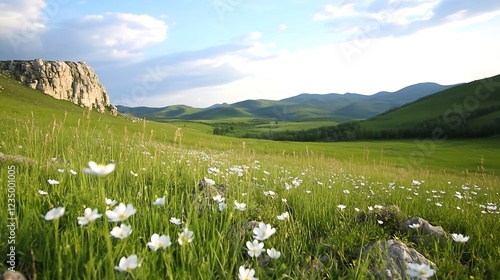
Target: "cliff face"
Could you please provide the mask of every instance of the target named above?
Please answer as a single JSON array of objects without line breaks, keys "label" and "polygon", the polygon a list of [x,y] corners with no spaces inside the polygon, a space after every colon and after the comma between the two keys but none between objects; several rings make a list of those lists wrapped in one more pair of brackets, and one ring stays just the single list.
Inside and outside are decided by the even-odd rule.
[{"label": "cliff face", "polygon": [[40,59],[36,59],[31,61],[23,60],[0,61],[0,70],[9,74],[26,86],[40,91],[57,99],[67,100],[82,107],[94,109],[102,113],[107,111],[116,116],[116,108],[110,104],[109,98],[104,87],[100,83],[96,75],[92,69],[83,62],[44,61]]}]

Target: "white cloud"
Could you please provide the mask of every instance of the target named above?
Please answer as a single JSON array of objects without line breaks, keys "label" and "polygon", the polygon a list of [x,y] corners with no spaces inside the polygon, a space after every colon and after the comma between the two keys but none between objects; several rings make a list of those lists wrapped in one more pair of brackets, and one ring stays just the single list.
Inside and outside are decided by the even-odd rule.
[{"label": "white cloud", "polygon": [[15,54],[28,47],[32,47],[37,44],[40,33],[46,29],[46,24],[48,17],[52,14],[50,9],[43,11],[46,4],[44,0],[5,0],[0,3],[0,43],[5,44],[2,48],[6,48],[7,43]]},{"label": "white cloud", "polygon": [[500,9],[496,10],[493,10],[489,12],[479,14],[472,16],[465,16],[466,11],[462,10],[449,16],[446,18],[447,26],[452,26],[456,28],[470,26],[491,20],[494,20],[495,18],[500,16]]},{"label": "white cloud", "polygon": [[[416,5],[412,6],[404,6],[400,8],[385,10],[379,12],[371,15],[376,19],[385,21],[387,23],[393,23],[401,25],[406,25],[410,24],[415,21],[422,21],[429,20],[434,15],[433,10],[441,0],[420,0],[416,1]],[[396,4],[393,5],[397,8]]]},{"label": "white cloud", "polygon": [[316,20],[325,20],[333,18],[344,17],[357,16],[358,14],[354,7],[354,4],[346,4],[339,7],[338,7],[331,5],[325,5],[320,12],[318,12],[313,15],[313,19]]},{"label": "white cloud", "polygon": [[244,51],[245,54],[248,54],[255,57],[259,57],[263,58],[268,57],[272,55],[272,52],[268,49],[276,47],[274,43],[268,43],[254,42],[249,48]]},{"label": "white cloud", "polygon": [[[106,86],[113,102],[119,104],[136,106],[140,104],[151,106],[161,106],[165,99],[168,104],[173,104],[178,98],[183,98],[185,104],[192,104],[197,99],[187,93],[198,92],[208,89],[202,96],[204,97],[216,87],[225,84],[244,78],[247,74],[240,71],[234,67],[246,63],[244,62],[256,56],[251,53],[251,46],[226,45],[219,47],[180,53],[165,57],[160,57],[139,63],[134,63],[118,69],[108,69],[101,76],[104,85],[109,79],[110,87]],[[118,70],[119,76],[126,76],[131,78],[119,82],[115,80]]]},{"label": "white cloud", "polygon": [[[123,13],[107,13],[90,15],[77,19],[51,23],[56,29],[45,30],[50,3],[58,1],[26,0],[5,0],[0,3],[0,36],[8,31],[21,30],[27,16],[37,19],[36,39],[42,45],[26,44],[31,52],[21,53],[23,57],[69,60],[84,60],[93,66],[115,104],[159,106],[179,103],[203,107],[222,102],[233,102],[250,98],[279,99],[302,93],[356,92],[368,95],[380,90],[395,90],[411,84],[427,81],[450,84],[498,74],[500,39],[494,30],[500,23],[499,12],[494,9],[457,7],[445,1],[438,5],[436,0],[393,1],[392,9],[380,10],[390,4],[390,0],[370,1],[381,3],[377,6],[347,4],[336,6],[326,5],[312,17],[316,20],[324,20],[326,27],[338,27],[344,38],[358,38],[348,42],[353,49],[351,54],[344,53],[340,44],[320,45],[316,42],[316,47],[293,50],[278,49],[283,43],[278,36],[272,39],[273,32],[263,33],[255,31],[234,38],[230,44],[145,59],[149,47],[165,41],[170,27],[160,17]],[[275,22],[274,31],[285,30],[289,27]],[[13,59],[12,55],[2,48],[0,54],[7,59]],[[375,31],[369,32],[372,23],[376,23]],[[131,103],[118,102],[120,98]],[[116,76],[128,79],[116,80]]]},{"label": "white cloud", "polygon": [[73,60],[92,62],[100,62],[121,61],[125,63],[136,62],[142,60],[148,47],[165,41],[167,37],[168,26],[165,22],[148,15],[140,15],[124,13],[106,13],[102,14],[88,15],[81,18],[61,22],[57,28],[51,29],[44,33],[40,40],[40,45],[27,51],[31,57],[45,57],[46,59]]},{"label": "white cloud", "polygon": [[461,10],[457,12],[446,17],[446,20],[449,21],[459,21],[465,18],[467,11],[465,10]]},{"label": "white cloud", "polygon": [[42,10],[45,6],[45,0],[5,0],[0,3],[0,36],[5,36],[7,32],[16,32],[23,31],[23,29],[34,28],[38,30],[45,28],[45,16]]},{"label": "white cloud", "polygon": [[[11,15],[15,7],[20,21],[29,25],[28,33],[24,32],[23,25],[19,24],[21,29],[17,30],[9,24],[7,35],[0,33],[0,44],[5,45],[11,44],[11,48],[1,48],[0,56],[12,59],[18,57],[25,58],[42,57],[46,59],[87,61],[88,62],[120,60],[126,63],[143,59],[144,53],[148,47],[165,41],[167,37],[168,26],[165,22],[149,15],[142,15],[126,13],[109,13],[89,15],[79,18],[59,22],[55,21],[50,23],[53,28],[43,29],[45,22],[57,16],[62,10],[57,1],[50,1],[43,7],[43,1],[24,0],[16,4],[4,3],[0,4],[0,8],[9,8],[9,10],[0,10],[0,14]],[[32,21],[40,23],[38,28],[34,31],[30,21],[19,15],[23,13],[32,13],[35,17],[38,10],[38,17]],[[39,9],[25,8],[29,1],[33,4],[38,3]],[[0,16],[0,30],[7,24]],[[14,16],[9,16],[9,19],[14,19]]]},{"label": "white cloud", "polygon": [[262,33],[257,31],[247,33],[243,38],[243,41],[253,41],[257,40],[261,38],[263,34]]},{"label": "white cloud", "polygon": [[141,50],[150,45],[166,40],[168,27],[164,22],[148,15],[139,15],[123,13],[106,13],[102,15],[90,15],[85,17],[77,24],[79,36],[89,39],[89,44],[94,48],[105,48],[112,54],[120,54],[119,57],[129,54],[137,54],[137,50]]},{"label": "white cloud", "polygon": [[[422,82],[435,82],[443,84],[455,84],[498,74],[499,69],[495,62],[500,60],[500,38],[491,35],[495,33],[493,26],[487,30],[483,27],[500,21],[497,17],[496,21],[483,21],[481,26],[473,26],[479,19],[470,19],[470,24],[462,24],[451,23],[427,29],[410,35],[397,37],[370,39],[352,55],[351,60],[347,60],[339,44],[322,46],[294,51],[283,49],[276,55],[262,59],[245,59],[242,52],[231,52],[219,58],[227,65],[245,76],[218,85],[187,89],[170,93],[175,102],[200,107],[222,102],[235,102],[245,99],[280,99],[302,93],[337,93],[352,92],[364,94],[371,94],[383,90],[394,91],[409,85]],[[165,98],[163,105],[174,104]],[[481,20],[485,20],[485,15],[480,15]]]},{"label": "white cloud", "polygon": [[[226,55],[231,57],[240,56],[243,58],[250,56],[251,57],[267,57],[271,55],[271,52],[267,49],[276,47],[274,43],[264,43],[258,40],[262,38],[263,34],[257,31],[254,31],[238,37],[233,41],[239,44],[243,44],[246,46],[233,53]],[[221,58],[219,57],[216,59],[218,60]]]}]

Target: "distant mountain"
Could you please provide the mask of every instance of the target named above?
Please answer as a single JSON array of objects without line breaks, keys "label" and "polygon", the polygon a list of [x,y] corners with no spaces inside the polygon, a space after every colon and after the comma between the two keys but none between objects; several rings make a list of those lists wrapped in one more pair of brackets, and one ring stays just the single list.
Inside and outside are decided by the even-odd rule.
[{"label": "distant mountain", "polygon": [[184,105],[169,106],[162,108],[134,107],[116,106],[119,112],[149,119],[161,121],[178,119],[183,120],[218,120],[240,118],[269,118],[284,121],[337,120],[338,121],[367,119],[434,93],[453,87],[431,83],[421,83],[406,87],[395,92],[380,92],[373,95],[364,95],[353,93],[340,94],[336,93],[326,94],[313,94],[305,93],[278,101],[268,100],[247,100],[231,104],[215,104],[207,108],[195,108]]},{"label": "distant mountain", "polygon": [[500,75],[456,86],[419,99],[413,102],[362,122],[362,127],[366,129],[397,129],[414,128],[426,122],[428,127],[437,127],[443,129],[457,130],[465,128],[478,129],[482,126],[488,125],[496,123],[500,123],[500,89],[498,86],[500,83]]},{"label": "distant mountain", "polygon": [[221,106],[228,105],[227,103],[221,103],[223,104],[216,103],[218,104],[214,104],[206,108],[209,109],[216,108]]},{"label": "distant mountain", "polygon": [[[500,75],[495,76],[452,87],[424,97],[366,120],[345,122],[340,124],[309,128],[292,131],[247,131],[243,137],[284,141],[300,141],[304,142],[323,141],[331,142],[336,141],[399,139],[426,139],[415,146],[415,150],[423,155],[432,152],[435,143],[439,143],[447,139],[462,138],[500,137]],[[342,114],[348,114],[352,111],[366,110],[368,104],[374,107],[383,103],[384,98],[390,100],[393,95],[404,96],[413,95],[413,98],[418,97],[418,87],[412,86],[401,90],[397,93],[387,93],[383,92],[371,97],[375,102],[370,103],[358,102],[345,106],[336,112]],[[304,99],[303,95],[294,98]]]},{"label": "distant mountain", "polygon": [[145,118],[153,120],[162,121],[173,119],[180,119],[184,116],[190,115],[198,112],[205,109],[194,108],[189,106],[183,105],[176,105],[159,108],[145,107],[129,107],[118,105],[117,108],[118,112],[136,117]]}]

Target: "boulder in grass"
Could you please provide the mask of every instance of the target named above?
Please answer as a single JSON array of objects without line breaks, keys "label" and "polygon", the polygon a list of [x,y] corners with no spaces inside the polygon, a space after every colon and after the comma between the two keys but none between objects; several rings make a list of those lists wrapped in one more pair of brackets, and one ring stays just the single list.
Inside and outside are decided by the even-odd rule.
[{"label": "boulder in grass", "polygon": [[446,241],[447,234],[444,229],[440,226],[436,226],[432,225],[426,220],[422,218],[418,217],[414,217],[407,220],[402,223],[402,233],[408,232],[412,234],[414,241],[418,241],[426,237],[437,237],[442,241]]},{"label": "boulder in grass", "polygon": [[221,184],[217,184],[211,179],[204,178],[201,182],[194,186],[193,185],[191,193],[192,195],[192,200],[198,208],[199,216],[202,216],[205,211],[212,211],[218,207],[214,202],[213,197],[219,195],[224,196],[226,192],[226,186]]},{"label": "boulder in grass", "polygon": [[12,271],[9,270],[5,272],[0,276],[0,280],[26,280],[26,277],[22,274],[20,272]]},{"label": "boulder in grass", "polygon": [[408,247],[407,245],[400,241],[391,239],[387,241],[377,241],[369,244],[364,248],[363,258],[368,260],[369,270],[375,278],[380,279],[395,280],[404,279],[408,279],[407,271],[411,263],[426,264],[435,269],[436,265],[414,249]]},{"label": "boulder in grass", "polygon": [[220,184],[216,184],[213,180],[205,178],[199,182],[199,184],[193,187],[192,192],[193,195],[198,197],[199,198],[203,198],[212,200],[212,197],[218,195],[224,196],[226,192],[226,188],[225,186]]},{"label": "boulder in grass", "polygon": [[33,159],[27,158],[23,156],[19,155],[11,155],[5,154],[0,152],[0,161],[5,161],[3,162],[9,161],[15,164],[34,164],[36,163]]},{"label": "boulder in grass", "polygon": [[431,225],[428,221],[422,218],[418,217],[414,217],[412,218],[407,220],[403,222],[403,227],[401,227],[405,230],[411,230],[418,229],[422,232],[428,235],[441,236],[445,236],[446,234],[442,227],[440,226],[435,226]]},{"label": "boulder in grass", "polygon": [[368,222],[372,222],[374,223],[378,221],[382,222],[380,225],[387,233],[392,235],[401,230],[401,226],[405,218],[405,216],[397,205],[390,205],[382,207],[373,209],[374,210],[367,212],[369,213],[361,212],[357,217],[357,221],[361,223]]}]

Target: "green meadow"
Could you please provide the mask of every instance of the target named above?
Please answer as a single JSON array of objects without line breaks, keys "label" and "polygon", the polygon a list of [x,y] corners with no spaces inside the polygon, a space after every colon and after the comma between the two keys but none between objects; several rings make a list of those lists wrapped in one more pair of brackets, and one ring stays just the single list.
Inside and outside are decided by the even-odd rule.
[{"label": "green meadow", "polygon": [[[214,134],[235,137],[241,137],[248,138],[248,135],[256,135],[268,133],[291,131],[298,131],[306,129],[318,128],[324,126],[333,126],[339,123],[335,121],[298,121],[294,122],[269,120],[267,119],[250,119],[236,119],[216,120],[204,121],[204,123],[210,125],[210,131]],[[223,133],[217,133],[217,129],[224,129]],[[249,138],[255,138],[254,136]]]},{"label": "green meadow", "polygon": [[[13,267],[32,279],[237,279],[240,266],[255,270],[255,277],[262,279],[374,279],[383,266],[370,260],[378,257],[365,251],[365,246],[374,241],[396,239],[415,249],[436,264],[433,279],[498,279],[500,275],[500,225],[499,221],[500,149],[498,137],[436,142],[429,139],[394,141],[323,143],[278,142],[212,135],[211,126],[190,122],[134,122],[123,117],[96,113],[23,87],[0,74],[0,135],[0,193],[2,209],[0,219],[7,225],[0,228],[1,272]],[[427,237],[416,239],[420,231],[403,231],[397,222],[418,216],[442,227],[449,234],[455,233],[470,236],[469,241],[464,243]],[[265,248],[280,251],[279,258],[269,258],[265,250],[258,258],[249,256],[247,242],[254,241],[254,228],[259,221],[269,225],[277,231],[261,242]],[[115,165],[115,169],[104,177],[84,172],[90,161]],[[106,212],[114,210],[121,202],[135,209],[116,223]],[[83,226],[77,222],[87,208],[96,209],[101,216]],[[169,236],[170,244],[166,243],[150,247],[152,234]],[[117,239],[109,233],[122,225],[130,226],[131,231]],[[121,266],[119,260],[136,254],[138,263]],[[64,207],[64,213],[52,220],[50,210]],[[384,209],[394,209],[395,205],[401,210],[398,215],[385,215]],[[180,235],[185,229],[192,232],[192,239]],[[180,220],[181,224],[172,223],[172,218]]]}]

